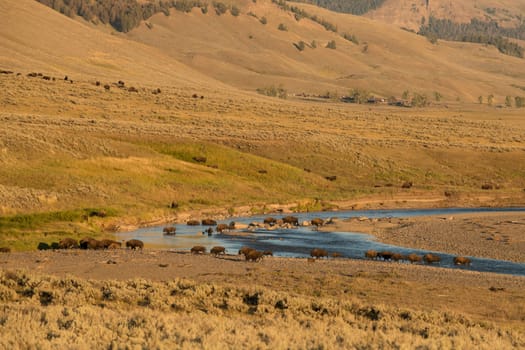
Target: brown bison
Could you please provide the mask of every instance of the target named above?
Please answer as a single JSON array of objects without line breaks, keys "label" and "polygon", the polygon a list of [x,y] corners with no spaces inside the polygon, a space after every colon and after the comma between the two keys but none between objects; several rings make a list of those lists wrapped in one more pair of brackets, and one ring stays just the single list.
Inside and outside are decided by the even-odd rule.
[{"label": "brown bison", "polygon": [[201,222],[203,226],[216,226],[217,224],[217,222],[215,220],[211,219],[203,219]]},{"label": "brown bison", "polygon": [[225,224],[218,224],[216,228],[216,231],[220,233],[221,233],[226,230],[229,230],[230,229],[229,225]]},{"label": "brown bison", "polygon": [[85,237],[80,240],[80,249],[103,249],[104,247],[101,242],[96,240],[96,239],[89,237]]},{"label": "brown bison", "polygon": [[337,252],[334,252],[330,255],[334,258],[339,258],[343,257],[341,253]]},{"label": "brown bison", "polygon": [[471,262],[470,258],[466,257],[458,256],[453,259],[455,265],[470,265],[471,263]]},{"label": "brown bison", "polygon": [[200,225],[200,222],[198,220],[194,220],[194,219],[192,220],[188,220],[186,224],[189,226],[196,226]]},{"label": "brown bison", "polygon": [[243,248],[242,246],[240,250],[239,248],[238,255],[245,255],[245,257],[247,253],[254,250],[254,249],[249,247],[243,246]]},{"label": "brown bison", "polygon": [[256,250],[252,250],[245,254],[246,261],[252,261],[256,262],[261,260],[264,255],[263,252],[261,252]]},{"label": "brown bison", "polygon": [[374,250],[369,250],[365,252],[365,257],[368,259],[377,259],[378,255],[378,252]]},{"label": "brown bison", "polygon": [[265,224],[267,224],[271,226],[275,225],[277,220],[275,218],[271,217],[268,217],[263,220],[264,225]]},{"label": "brown bison", "polygon": [[293,216],[287,216],[282,219],[284,224],[288,224],[292,225],[297,226],[299,225],[299,221],[297,217]]},{"label": "brown bison", "polygon": [[410,253],[406,258],[411,264],[416,263],[420,263],[422,261],[422,257],[414,253]]},{"label": "brown bison", "polygon": [[176,227],[172,226],[168,226],[170,227],[164,227],[163,230],[163,234],[165,235],[172,236],[176,235]]},{"label": "brown bison", "polygon": [[267,251],[263,251],[263,255],[266,256],[273,256],[273,252],[268,250]]},{"label": "brown bison", "polygon": [[144,243],[141,241],[136,239],[132,239],[126,242],[126,247],[131,249],[134,250],[140,249],[142,250],[144,246]]},{"label": "brown bison", "polygon": [[389,251],[381,251],[383,252],[379,252],[378,254],[383,260],[388,261],[386,260],[391,260],[394,253]]},{"label": "brown bison", "polygon": [[404,260],[404,256],[402,254],[398,253],[393,253],[391,258],[392,260],[397,262],[403,260]]},{"label": "brown bison", "polygon": [[439,256],[432,254],[429,253],[424,255],[423,260],[428,264],[437,263],[441,260]]},{"label": "brown bison", "polygon": [[10,253],[11,251],[12,250],[8,247],[0,247],[0,253]]},{"label": "brown bison", "polygon": [[324,224],[324,220],[320,218],[315,218],[311,220],[311,225],[316,226],[318,227],[323,225]]},{"label": "brown bison", "polygon": [[328,259],[328,253],[326,250],[319,248],[313,248],[310,253],[311,257],[318,259],[323,257],[327,257]]},{"label": "brown bison", "polygon": [[[113,249],[120,248],[121,246],[121,242],[119,242],[112,240],[108,239],[105,239],[98,241],[97,245],[102,247],[104,249]],[[113,248],[110,248],[111,247]]]},{"label": "brown bison", "polygon": [[210,251],[210,253],[214,255],[214,256],[218,256],[220,254],[225,254],[225,247],[221,246],[214,246]]},{"label": "brown bison", "polygon": [[78,248],[79,246],[77,240],[70,238],[65,238],[59,241],[59,249],[67,249]]},{"label": "brown bison", "polygon": [[204,254],[206,252],[206,248],[203,246],[195,246],[191,248],[190,251],[193,254]]}]

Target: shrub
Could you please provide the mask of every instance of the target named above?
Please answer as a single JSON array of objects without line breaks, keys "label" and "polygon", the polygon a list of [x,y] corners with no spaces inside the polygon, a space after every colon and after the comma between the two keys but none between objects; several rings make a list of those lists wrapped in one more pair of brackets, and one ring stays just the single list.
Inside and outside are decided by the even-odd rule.
[{"label": "shrub", "polygon": [[306,45],[304,41],[301,41],[297,43],[294,43],[294,45],[299,51],[303,51],[305,49]]},{"label": "shrub", "polygon": [[333,41],[328,42],[326,46],[326,48],[335,49],[336,49],[336,44],[335,40],[331,40]]},{"label": "shrub", "polygon": [[230,13],[234,16],[239,16],[240,14],[240,9],[238,7],[234,6],[233,5],[230,11]]},{"label": "shrub", "polygon": [[219,16],[227,12],[228,8],[224,3],[218,2],[213,2],[213,5],[215,9],[217,15],[219,15]]},{"label": "shrub", "polygon": [[282,99],[286,99],[287,97],[287,91],[281,86],[277,87],[273,86],[269,86],[271,87],[258,88],[257,91],[260,94],[273,97],[277,97]]},{"label": "shrub", "polygon": [[260,20],[259,20],[261,24],[265,25],[267,24],[267,20],[266,17],[263,16]]},{"label": "shrub", "polygon": [[286,25],[282,23],[281,22],[278,26],[278,30],[284,31],[288,31],[288,29]]}]

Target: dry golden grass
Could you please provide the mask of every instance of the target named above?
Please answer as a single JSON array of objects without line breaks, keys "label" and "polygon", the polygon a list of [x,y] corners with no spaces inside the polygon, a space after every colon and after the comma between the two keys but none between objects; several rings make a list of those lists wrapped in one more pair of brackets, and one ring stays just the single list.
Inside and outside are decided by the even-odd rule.
[{"label": "dry golden grass", "polygon": [[[517,348],[525,346],[523,298],[523,279],[430,268],[379,263],[364,263],[336,260],[308,264],[304,259],[269,259],[259,263],[238,262],[236,257],[217,259],[210,256],[194,256],[151,251],[138,254],[123,251],[111,253],[118,264],[116,270],[102,261],[109,255],[103,252],[83,252],[84,266],[70,272],[60,269],[59,277],[3,267],[0,273],[0,296],[3,306],[0,310],[0,326],[3,330],[2,345],[9,347],[59,348],[66,345],[75,348],[135,347],[158,348],[333,348],[463,348]],[[40,264],[57,260],[74,257],[68,253],[39,253]],[[106,269],[105,278],[92,280],[75,277]],[[135,278],[126,279],[128,270],[135,270]],[[16,259],[24,263],[24,257],[19,254]],[[158,268],[161,262],[169,268]],[[48,264],[43,271],[52,271]],[[142,274],[148,274],[148,279],[141,278]]]}]

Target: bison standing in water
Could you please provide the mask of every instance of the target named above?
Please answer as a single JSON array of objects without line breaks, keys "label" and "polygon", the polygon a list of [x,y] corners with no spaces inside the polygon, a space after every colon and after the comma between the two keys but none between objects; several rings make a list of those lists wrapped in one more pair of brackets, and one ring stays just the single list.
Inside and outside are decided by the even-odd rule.
[{"label": "bison standing in water", "polygon": [[144,246],[144,243],[141,241],[136,239],[132,239],[126,242],[126,247],[131,249],[133,250],[140,249],[142,250]]},{"label": "bison standing in water", "polygon": [[324,224],[324,220],[320,218],[315,218],[311,220],[311,225],[316,226],[318,227],[323,225]]},{"label": "bison standing in water", "polygon": [[458,256],[453,259],[455,265],[470,265],[471,263],[471,262],[470,258],[466,257]]},{"label": "bison standing in water", "polygon": [[377,251],[373,250],[369,250],[365,252],[365,257],[368,259],[377,259],[378,255]]},{"label": "bison standing in water", "polygon": [[163,227],[163,234],[166,235],[171,236],[176,235],[176,227],[173,226]]},{"label": "bison standing in water", "polygon": [[310,253],[311,257],[318,259],[318,258],[327,257],[328,259],[328,253],[325,249],[317,248],[313,248]]},{"label": "bison standing in water", "polygon": [[286,216],[282,219],[284,224],[289,224],[294,226],[298,226],[299,225],[299,221],[297,217],[293,216]]},{"label": "bison standing in water", "polygon": [[414,253],[410,253],[406,258],[411,264],[416,263],[420,263],[422,261],[422,257]]},{"label": "bison standing in water", "polygon": [[429,254],[424,255],[423,260],[428,264],[437,263],[441,260],[439,256],[433,254],[427,253]]}]

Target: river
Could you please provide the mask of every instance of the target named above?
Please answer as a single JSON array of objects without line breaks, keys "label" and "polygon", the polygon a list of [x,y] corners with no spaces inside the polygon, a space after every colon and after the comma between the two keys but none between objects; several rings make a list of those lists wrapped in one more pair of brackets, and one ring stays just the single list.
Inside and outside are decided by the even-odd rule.
[{"label": "river", "polygon": [[[214,246],[224,246],[229,254],[235,254],[241,246],[247,246],[260,250],[271,250],[274,256],[289,257],[309,257],[311,248],[323,248],[330,252],[339,252],[343,257],[357,259],[364,259],[364,253],[370,249],[379,251],[388,250],[396,253],[407,254],[414,253],[422,255],[428,253],[432,253],[440,256],[441,262],[432,265],[448,268],[464,269],[483,272],[491,272],[525,276],[525,264],[499,260],[471,257],[472,262],[471,266],[457,266],[453,264],[454,256],[446,253],[400,247],[377,242],[373,236],[361,233],[335,232],[319,232],[310,227],[299,227],[295,229],[279,229],[272,231],[260,229],[244,236],[212,233],[214,235],[201,234],[208,226],[189,226],[185,224],[173,224],[176,228],[176,235],[172,236],[163,235],[163,228],[169,225],[144,228],[135,231],[118,233],[117,237],[122,240],[139,239],[143,241],[146,247],[162,248],[188,251],[193,245],[202,245],[209,249]],[[299,213],[291,214],[298,218],[300,223],[315,218],[337,218],[342,220],[354,217],[383,218],[394,217],[407,217],[437,215],[449,216],[462,213],[505,212],[525,212],[525,208],[448,208],[440,209],[408,210],[404,209],[394,210],[334,211]],[[232,221],[245,224],[252,222],[262,222],[264,218],[270,216],[277,218],[284,216],[278,214],[231,218],[217,222],[226,224]]]}]

